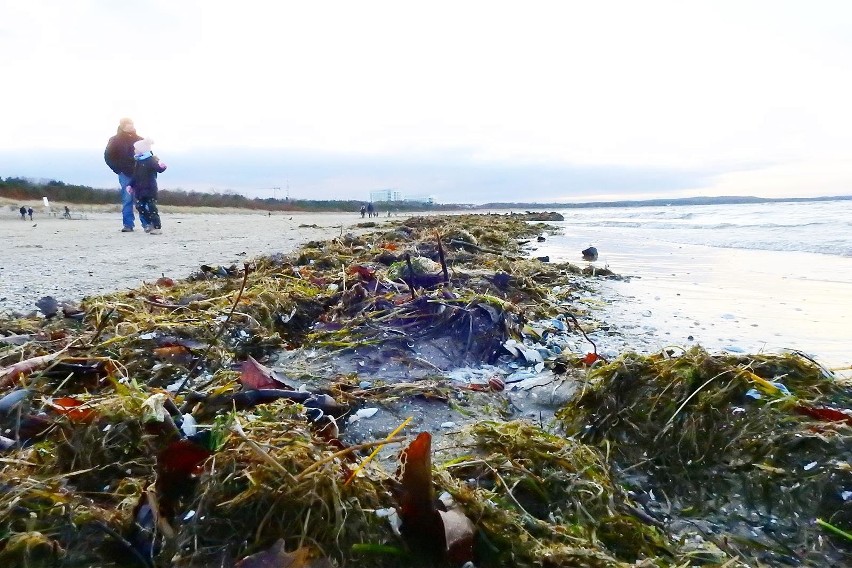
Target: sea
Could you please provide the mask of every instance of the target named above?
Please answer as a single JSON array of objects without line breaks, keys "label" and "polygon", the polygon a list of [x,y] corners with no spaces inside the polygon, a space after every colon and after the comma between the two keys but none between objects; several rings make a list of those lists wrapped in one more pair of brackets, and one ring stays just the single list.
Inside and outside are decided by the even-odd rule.
[{"label": "sea", "polygon": [[[611,270],[624,278],[601,280],[599,298],[588,298],[589,304],[615,323],[625,342],[616,348],[650,352],[670,346],[700,345],[711,351],[742,353],[800,351],[847,377],[852,363],[852,199],[745,204],[567,208],[559,210],[566,220],[555,223],[562,229],[538,245],[534,255]],[[580,252],[591,245],[598,249],[598,261],[583,262]]]}]

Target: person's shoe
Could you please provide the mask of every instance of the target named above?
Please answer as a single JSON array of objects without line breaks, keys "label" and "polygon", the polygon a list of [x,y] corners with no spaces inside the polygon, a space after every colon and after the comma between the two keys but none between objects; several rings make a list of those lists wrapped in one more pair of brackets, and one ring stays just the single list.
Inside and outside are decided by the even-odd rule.
[{"label": "person's shoe", "polygon": [[152,231],[152,227],[148,226],[147,226],[143,228],[146,233],[150,233]]},{"label": "person's shoe", "polygon": [[152,228],[147,232],[151,235],[158,235],[162,234],[162,230],[160,229]]},{"label": "person's shoe", "polygon": [[121,230],[122,233],[134,232],[134,229],[131,227],[124,226]]}]

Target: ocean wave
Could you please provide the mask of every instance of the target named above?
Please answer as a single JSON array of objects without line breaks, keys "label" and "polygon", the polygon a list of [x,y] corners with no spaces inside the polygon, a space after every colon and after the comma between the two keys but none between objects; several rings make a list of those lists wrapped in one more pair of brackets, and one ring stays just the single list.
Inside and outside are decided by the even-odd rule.
[{"label": "ocean wave", "polygon": [[[627,221],[607,219],[605,220],[573,220],[564,222],[568,226],[609,227],[642,228],[664,230],[687,230],[702,231],[724,229],[759,230],[767,230],[782,229],[786,230],[805,229],[811,227],[826,227],[837,226],[837,223],[823,222],[819,221],[800,223],[739,223],[730,221],[711,223],[676,223],[650,220],[644,221]],[[848,222],[847,226],[852,227]]]}]

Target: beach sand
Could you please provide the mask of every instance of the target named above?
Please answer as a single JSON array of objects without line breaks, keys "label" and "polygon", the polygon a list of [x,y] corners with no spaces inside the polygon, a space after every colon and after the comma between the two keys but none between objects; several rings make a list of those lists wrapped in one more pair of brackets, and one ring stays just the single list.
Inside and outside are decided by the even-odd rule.
[{"label": "beach sand", "polygon": [[[44,215],[42,207],[36,210],[33,221],[22,221],[17,213],[4,206],[0,215],[0,279],[0,312],[28,313],[36,309],[34,302],[48,294],[60,301],[79,301],[82,297],[138,287],[144,282],[151,282],[164,275],[176,279],[184,278],[197,271],[202,264],[230,266],[258,256],[289,252],[311,240],[324,240],[348,232],[362,232],[355,225],[368,220],[355,213],[276,213],[218,210],[202,213],[172,212],[163,207],[163,235],[148,235],[137,226],[134,233],[121,233],[121,220],[119,211],[92,211],[81,213],[86,219],[72,220]],[[379,223],[386,223],[388,217],[374,219]]]}]

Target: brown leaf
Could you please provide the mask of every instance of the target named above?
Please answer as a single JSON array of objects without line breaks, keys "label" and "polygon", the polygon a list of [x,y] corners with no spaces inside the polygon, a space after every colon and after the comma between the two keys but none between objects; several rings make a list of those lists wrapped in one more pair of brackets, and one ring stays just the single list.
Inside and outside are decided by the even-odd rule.
[{"label": "brown leaf", "polygon": [[434,489],[432,483],[431,458],[431,435],[427,432],[421,432],[413,442],[401,452],[398,479],[400,483],[397,496],[400,507],[399,512],[401,523],[400,531],[417,553],[441,557],[443,549],[443,526],[436,507]]},{"label": "brown leaf", "polygon": [[457,507],[445,512],[438,511],[443,525],[447,559],[454,565],[461,565],[469,561],[473,561],[473,551],[475,528],[471,520]]},{"label": "brown leaf", "polygon": [[257,362],[253,357],[249,356],[247,360],[243,362],[241,369],[240,381],[244,388],[249,389],[286,389],[293,390],[294,387],[290,386],[271,369]]},{"label": "brown leaf", "polygon": [[153,351],[154,356],[160,359],[169,359],[185,361],[191,358],[191,351],[185,346],[177,344],[175,345],[171,345],[154,348]]},{"label": "brown leaf", "polygon": [[305,547],[301,547],[291,553],[286,552],[284,548],[285,544],[283,539],[279,539],[269,549],[247,556],[235,564],[235,568],[334,568],[327,558],[310,560],[310,550]]},{"label": "brown leaf", "polygon": [[473,524],[460,509],[455,508],[445,512],[437,510],[434,489],[432,483],[431,458],[431,435],[427,432],[421,432],[417,437],[400,455],[400,468],[397,476],[400,486],[397,490],[397,498],[400,504],[399,515],[402,523],[400,531],[417,554],[431,556],[436,559],[444,558],[457,566],[473,559],[473,540],[475,529]]},{"label": "brown leaf", "polygon": [[4,388],[16,380],[48,365],[54,359],[62,353],[61,351],[52,354],[35,357],[16,363],[8,367],[0,368],[0,388]]},{"label": "brown leaf", "polygon": [[78,423],[89,423],[97,416],[96,412],[90,408],[82,408],[84,403],[72,397],[59,397],[53,399],[51,403],[53,407],[59,414],[67,416],[70,421]]}]

